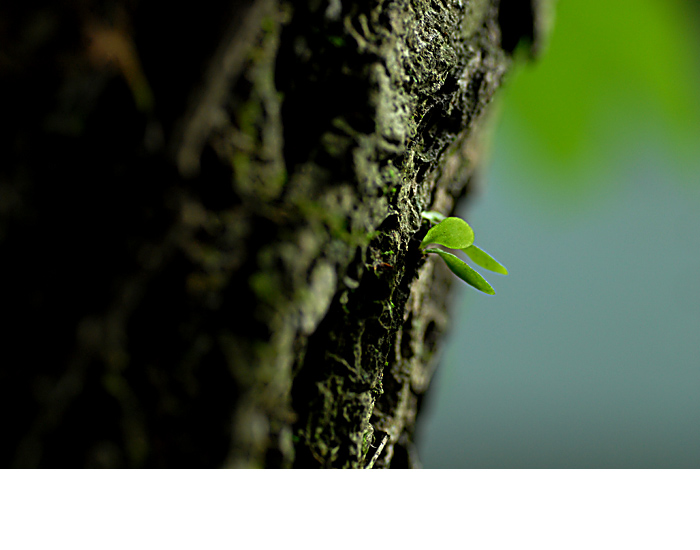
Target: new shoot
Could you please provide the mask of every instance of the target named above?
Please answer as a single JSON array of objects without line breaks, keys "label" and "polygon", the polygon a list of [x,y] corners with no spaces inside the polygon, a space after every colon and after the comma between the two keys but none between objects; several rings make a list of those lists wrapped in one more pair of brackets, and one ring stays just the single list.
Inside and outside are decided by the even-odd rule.
[{"label": "new shoot", "polygon": [[485,269],[504,275],[508,274],[507,269],[487,253],[474,245],[474,232],[467,222],[458,217],[446,217],[436,212],[425,212],[422,217],[435,225],[430,228],[419,247],[427,254],[431,253],[440,256],[445,262],[450,270],[462,280],[476,289],[487,294],[495,294],[494,289],[480,274],[455,255],[435,246],[427,248],[431,245],[438,245],[449,249],[462,251],[477,265]]}]

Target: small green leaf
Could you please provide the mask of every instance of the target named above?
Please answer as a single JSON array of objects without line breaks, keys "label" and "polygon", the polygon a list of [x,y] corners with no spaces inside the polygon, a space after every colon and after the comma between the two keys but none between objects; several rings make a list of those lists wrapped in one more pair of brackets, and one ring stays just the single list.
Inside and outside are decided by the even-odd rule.
[{"label": "small green leaf", "polygon": [[487,253],[474,245],[471,246],[463,249],[463,250],[475,264],[491,271],[505,275],[509,273],[506,268]]},{"label": "small green leaf", "polygon": [[456,256],[443,250],[436,248],[432,248],[425,252],[434,253],[440,255],[452,272],[464,281],[478,290],[487,294],[494,295],[495,291],[487,281],[477,272]]},{"label": "small green leaf", "polygon": [[447,217],[439,212],[431,211],[422,212],[421,217],[426,220],[432,222],[430,223],[436,224],[443,221]]},{"label": "small green leaf", "polygon": [[455,217],[448,217],[441,222],[430,229],[421,243],[420,247],[423,248],[430,244],[436,244],[455,249],[462,249],[468,247],[473,243],[474,237],[474,232],[465,220]]}]

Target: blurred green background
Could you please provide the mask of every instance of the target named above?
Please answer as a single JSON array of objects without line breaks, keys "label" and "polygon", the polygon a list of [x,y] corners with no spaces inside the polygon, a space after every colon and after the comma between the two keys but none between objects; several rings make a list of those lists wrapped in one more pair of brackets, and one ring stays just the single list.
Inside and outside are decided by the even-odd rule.
[{"label": "blurred green background", "polygon": [[477,243],[509,267],[510,276],[486,275],[498,293],[487,297],[460,283],[452,331],[419,428],[419,451],[425,468],[700,468],[700,40],[700,7],[689,0],[560,0],[556,6],[553,31],[542,59],[515,72],[500,98],[497,127],[479,194],[463,214],[475,230]]}]

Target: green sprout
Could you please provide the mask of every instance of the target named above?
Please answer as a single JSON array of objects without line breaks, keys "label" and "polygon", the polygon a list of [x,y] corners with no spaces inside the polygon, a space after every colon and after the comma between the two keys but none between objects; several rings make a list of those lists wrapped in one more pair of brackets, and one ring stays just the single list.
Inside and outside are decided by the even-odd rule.
[{"label": "green sprout", "polygon": [[447,217],[436,212],[423,212],[422,217],[435,225],[429,229],[420,245],[421,249],[425,252],[439,255],[445,262],[450,270],[462,280],[483,293],[494,295],[495,291],[488,282],[476,271],[455,255],[451,253],[436,247],[426,248],[430,245],[439,245],[450,249],[463,251],[474,263],[483,268],[504,275],[508,274],[507,269],[484,251],[473,244],[474,238],[474,232],[467,222],[458,217]]}]

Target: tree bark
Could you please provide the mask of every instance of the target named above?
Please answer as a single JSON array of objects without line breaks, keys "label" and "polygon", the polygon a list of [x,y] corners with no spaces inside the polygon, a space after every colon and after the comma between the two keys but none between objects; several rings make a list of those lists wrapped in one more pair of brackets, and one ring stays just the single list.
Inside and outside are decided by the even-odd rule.
[{"label": "tree bark", "polygon": [[417,249],[426,230],[420,214],[430,209],[449,215],[467,192],[478,161],[480,126],[486,107],[500,85],[521,39],[537,43],[538,7],[521,1],[491,0],[429,0],[321,1],[237,0],[181,6],[163,1],[77,1],[0,7],[3,164],[0,168],[0,244],[3,261],[2,310],[11,327],[4,330],[0,392],[5,425],[2,464],[24,467],[405,467],[417,465],[413,434],[420,403],[436,367],[436,352],[447,324],[451,273]]}]

